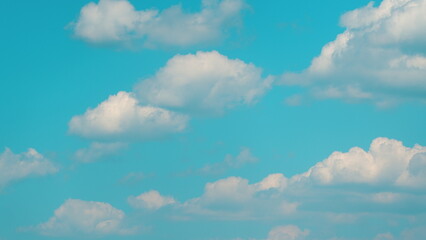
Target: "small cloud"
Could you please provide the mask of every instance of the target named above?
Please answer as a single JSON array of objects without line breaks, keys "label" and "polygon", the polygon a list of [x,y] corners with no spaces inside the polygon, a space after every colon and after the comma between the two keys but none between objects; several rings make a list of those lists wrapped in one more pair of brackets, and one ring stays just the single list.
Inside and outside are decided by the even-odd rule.
[{"label": "small cloud", "polygon": [[4,152],[0,154],[0,188],[10,183],[10,182],[29,177],[36,176],[42,176],[55,173],[58,171],[58,167],[49,160],[39,153],[34,149],[30,148],[27,152],[19,154],[15,154],[7,147]]},{"label": "small cloud", "polygon": [[126,143],[117,142],[111,143],[106,143],[94,142],[87,148],[80,149],[75,152],[74,156],[77,161],[87,163],[96,161],[108,156],[114,155],[115,154],[122,149],[128,146],[127,145]]},{"label": "small cloud", "polygon": [[269,233],[268,236],[267,240],[301,240],[306,239],[306,238],[310,233],[310,231],[306,229],[302,230],[298,227],[294,225],[284,225],[286,226],[281,226],[273,228]]},{"label": "small cloud", "polygon": [[129,204],[133,207],[136,208],[142,208],[152,210],[157,210],[167,205],[173,204],[176,203],[175,199],[169,196],[163,196],[157,191],[153,190],[148,192],[140,194],[139,196],[130,196],[128,199]]},{"label": "small cloud", "polygon": [[176,113],[160,108],[148,106],[140,106],[136,98],[130,93],[121,91],[115,95],[113,95],[93,109],[89,109],[82,115],[74,116],[69,123],[69,129],[70,133],[82,136],[87,138],[104,139],[137,139],[144,140],[158,138],[170,133],[182,132],[185,129],[188,118],[187,116]]},{"label": "small cloud", "polygon": [[293,95],[289,97],[284,100],[284,103],[289,106],[298,106],[302,105],[303,99],[302,95],[296,94],[297,95]]},{"label": "small cloud", "polygon": [[197,174],[204,175],[217,175],[222,174],[230,169],[235,169],[240,168],[248,164],[252,163],[256,163],[259,159],[254,156],[253,156],[249,148],[244,147],[239,154],[235,157],[229,154],[226,155],[224,161],[218,163],[205,165],[204,167],[196,171]]}]

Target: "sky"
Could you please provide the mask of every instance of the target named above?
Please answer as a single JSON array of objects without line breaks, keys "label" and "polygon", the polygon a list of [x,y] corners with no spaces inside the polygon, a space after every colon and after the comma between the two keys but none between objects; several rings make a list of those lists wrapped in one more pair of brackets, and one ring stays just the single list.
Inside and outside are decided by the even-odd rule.
[{"label": "sky", "polygon": [[426,0],[339,1],[335,0],[275,1],[229,0],[119,0],[15,1],[0,1],[0,26],[2,33],[0,40],[0,208],[0,240],[96,239],[117,240],[365,240],[417,240],[426,238],[426,17]]}]

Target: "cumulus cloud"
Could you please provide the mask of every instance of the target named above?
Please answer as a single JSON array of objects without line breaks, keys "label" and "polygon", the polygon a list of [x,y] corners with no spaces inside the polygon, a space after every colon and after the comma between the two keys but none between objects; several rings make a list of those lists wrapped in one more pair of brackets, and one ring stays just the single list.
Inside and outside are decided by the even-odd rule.
[{"label": "cumulus cloud", "polygon": [[187,123],[188,117],[184,115],[176,113],[160,108],[149,106],[141,106],[132,93],[125,92],[121,91],[115,95],[113,95],[93,109],[89,109],[82,115],[74,116],[69,123],[69,129],[70,133],[89,138],[102,138],[106,139],[131,138],[146,140],[161,137],[169,133],[173,133],[180,132],[185,129]]},{"label": "cumulus cloud", "polygon": [[173,6],[162,11],[154,9],[138,10],[127,0],[101,0],[97,3],[91,2],[83,7],[76,22],[70,23],[76,36],[86,41],[93,43],[112,43],[116,42],[127,43],[138,40],[143,42],[144,47],[167,46],[186,46],[198,44],[212,43],[222,38],[226,31],[231,27],[238,26],[240,21],[240,14],[245,5],[243,0],[203,0],[201,10],[195,13],[187,13],[183,11],[180,5]]},{"label": "cumulus cloud", "polygon": [[74,116],[69,123],[69,133],[82,136],[87,138],[109,140],[150,140],[164,136],[168,134],[182,132],[186,127],[190,115],[205,114],[211,116],[223,113],[228,109],[241,105],[253,104],[269,89],[273,78],[262,78],[261,69],[237,59],[230,59],[214,51],[212,52],[199,52],[195,54],[177,55],[168,61],[165,67],[161,68],[152,78],[146,79],[137,84],[133,92],[119,92],[113,95],[93,109],[89,108],[83,115]]},{"label": "cumulus cloud", "polygon": [[176,203],[175,199],[171,197],[167,196],[163,196],[157,191],[153,190],[148,192],[140,194],[139,196],[132,196],[128,198],[128,200],[129,204],[135,208],[143,208],[151,210],[156,210],[168,205]]},{"label": "cumulus cloud", "polygon": [[137,229],[135,228],[128,228],[124,226],[125,216],[124,212],[111,206],[110,204],[101,202],[88,201],[84,201],[76,199],[69,199],[62,204],[59,208],[55,210],[54,215],[46,222],[38,225],[34,228],[41,234],[51,236],[73,236],[77,235],[90,236],[119,235],[126,235],[135,233]]},{"label": "cumulus cloud", "polygon": [[183,111],[213,114],[220,114],[226,110],[239,105],[248,104],[252,104],[270,88],[272,81],[272,77],[264,78],[261,77],[262,70],[252,64],[248,64],[238,59],[230,59],[213,50],[212,52],[198,52],[195,54],[177,55],[168,61],[166,65],[158,71],[154,77],[142,81],[136,86],[135,91],[138,97],[142,103],[148,103],[157,106]]},{"label": "cumulus cloud", "polygon": [[[400,214],[412,213],[410,206],[415,209],[426,209],[424,192],[426,179],[426,148],[417,144],[412,147],[404,146],[401,141],[381,137],[373,140],[368,151],[355,147],[346,152],[334,152],[326,159],[317,163],[307,171],[289,178],[280,173],[271,174],[258,182],[250,183],[248,179],[234,176],[207,183],[202,194],[198,197],[176,204],[174,209],[181,215],[192,217],[198,216],[216,219],[231,219],[235,220],[248,219],[294,219],[299,215],[322,218],[326,215],[331,222],[342,223],[353,222],[365,216],[364,213],[373,214],[377,213]],[[419,215],[425,212],[416,210]]]},{"label": "cumulus cloud", "polygon": [[240,177],[230,177],[206,184],[203,195],[197,198],[191,199],[185,202],[180,206],[184,214],[209,216],[209,217],[221,219],[245,219],[268,218],[273,218],[279,216],[285,216],[295,213],[299,205],[297,202],[293,202],[280,198],[285,187],[287,179],[281,174],[271,174],[259,182],[250,185],[248,180]]},{"label": "cumulus cloud", "polygon": [[288,73],[283,75],[283,83],[307,86],[313,96],[320,98],[339,98],[351,101],[362,100],[372,101],[379,106],[387,106],[401,101],[412,100],[426,102],[426,49],[424,45],[426,38],[426,0],[383,0],[377,7],[370,3],[366,6],[346,13],[341,18],[341,23],[346,29],[343,33],[338,35],[335,40],[324,46],[319,56],[313,59],[311,65],[301,73]]},{"label": "cumulus cloud", "polygon": [[41,176],[55,173],[59,170],[54,164],[34,149],[30,148],[27,152],[18,154],[13,153],[9,148],[6,148],[4,152],[0,154],[0,188],[8,184],[13,181],[33,176]]},{"label": "cumulus cloud", "polygon": [[294,225],[288,225],[284,226],[279,226],[274,228],[269,232],[267,240],[301,240],[305,239],[305,237],[309,235],[310,231],[306,229],[302,231],[300,228]]},{"label": "cumulus cloud", "polygon": [[118,151],[122,149],[128,145],[120,142],[108,143],[93,142],[88,148],[84,148],[80,149],[75,152],[75,157],[77,161],[82,162],[88,163],[89,162],[93,162],[103,158],[114,154]]},{"label": "cumulus cloud", "polygon": [[317,184],[326,185],[330,185],[352,183],[379,185],[408,186],[411,187],[424,187],[426,178],[426,147],[416,145],[412,148],[404,146],[402,142],[393,139],[383,138],[377,138],[372,141],[369,151],[365,151],[358,147],[351,148],[348,152],[344,153],[340,152],[334,152],[326,159],[316,164],[305,173],[293,177],[291,181],[303,181],[307,179]]}]

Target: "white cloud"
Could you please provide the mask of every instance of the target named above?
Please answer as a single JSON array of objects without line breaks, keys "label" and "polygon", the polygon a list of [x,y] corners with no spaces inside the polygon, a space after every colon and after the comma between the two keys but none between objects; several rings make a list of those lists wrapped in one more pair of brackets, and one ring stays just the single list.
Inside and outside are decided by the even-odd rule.
[{"label": "white cloud", "polygon": [[300,74],[290,73],[283,75],[283,83],[308,86],[315,97],[324,98],[340,98],[348,100],[364,100],[371,101],[380,106],[385,106],[405,100],[417,100],[426,103],[426,49],[424,45],[426,38],[426,0],[383,0],[380,5],[376,7],[371,3],[364,7],[348,12],[342,16],[341,23],[346,29],[343,33],[338,35],[335,40],[324,46],[319,56],[313,59],[310,67]]},{"label": "white cloud", "polygon": [[141,139],[143,140],[161,137],[169,133],[173,133],[180,132],[185,129],[188,118],[184,115],[176,113],[160,108],[149,106],[140,106],[133,94],[121,91],[115,95],[113,95],[93,109],[89,109],[82,115],[73,117],[69,123],[69,131],[74,134],[89,138],[105,138],[109,139],[126,138]]},{"label": "white cloud", "polygon": [[279,173],[275,174],[271,174],[255,185],[259,192],[260,191],[272,189],[277,189],[281,191],[284,190],[285,186],[286,188],[287,186],[288,179],[282,174]]},{"label": "white cloud", "polygon": [[183,111],[212,114],[218,114],[222,113],[227,109],[240,105],[247,104],[252,104],[270,88],[272,81],[270,77],[263,79],[261,75],[261,70],[252,64],[248,64],[238,59],[230,59],[222,55],[215,51],[210,52],[198,52],[195,54],[181,55],[177,55],[168,61],[165,67],[161,68],[154,77],[142,81],[136,87],[135,92],[142,103],[146,103],[162,107]]},{"label": "white cloud", "polygon": [[302,231],[300,228],[294,225],[285,225],[287,226],[282,226],[276,227],[269,232],[267,240],[301,240],[305,239],[305,237],[309,235],[310,231],[306,229]]},{"label": "white cloud", "polygon": [[10,149],[6,148],[4,152],[0,154],[0,188],[4,186],[13,181],[33,176],[41,176],[54,173],[58,171],[58,169],[55,165],[34,149],[30,148],[27,152],[19,154],[14,154]]},{"label": "white cloud", "polygon": [[185,13],[182,9],[180,5],[173,6],[162,11],[154,9],[140,10],[136,10],[132,4],[126,0],[100,0],[97,4],[92,2],[84,6],[81,10],[78,20],[72,24],[76,36],[86,41],[93,43],[101,43],[122,42],[127,43],[133,40],[138,40],[144,42],[144,47],[151,47],[159,45],[178,46],[189,46],[189,45],[210,43],[215,41],[221,39],[227,29],[239,25],[240,13],[244,7],[244,0],[203,0],[200,12],[194,13]]},{"label": "white cloud", "polygon": [[175,199],[171,197],[167,196],[163,196],[157,191],[154,190],[147,192],[135,197],[133,196],[129,197],[128,200],[129,204],[135,208],[143,208],[152,210],[156,210],[168,205],[176,203]]},{"label": "white cloud", "polygon": [[196,54],[178,55],[169,60],[166,66],[159,70],[154,77],[144,80],[137,85],[134,92],[127,92],[121,91],[113,95],[93,109],[89,109],[82,115],[74,116],[69,123],[69,132],[86,138],[116,140],[151,140],[172,133],[182,132],[186,127],[189,117],[178,112],[184,111],[195,114],[204,114],[211,115],[220,114],[232,107],[245,104],[252,104],[269,89],[272,82],[271,78],[262,79],[261,70],[252,64],[247,64],[237,59],[231,60],[215,51],[212,52],[197,52]]},{"label": "white cloud", "polygon": [[184,214],[199,215],[222,219],[246,219],[271,218],[290,215],[295,213],[299,205],[297,202],[291,202],[281,198],[282,192],[286,185],[286,178],[281,174],[271,174],[259,182],[253,184],[249,184],[248,180],[240,177],[230,177],[206,184],[203,195],[197,198],[191,199],[185,202],[180,206]]},{"label": "white cloud", "polygon": [[102,158],[113,154],[127,146],[127,144],[118,142],[110,143],[106,143],[94,142],[87,148],[80,149],[75,152],[75,157],[78,161],[87,163],[96,161]]},{"label": "white cloud", "polygon": [[368,152],[358,147],[351,148],[348,152],[344,153],[340,152],[335,152],[323,161],[316,164],[305,173],[293,177],[292,182],[303,181],[308,179],[315,183],[325,185],[352,183],[360,183],[376,185],[391,185],[400,186],[425,187],[426,171],[426,147],[416,145],[412,148],[406,147],[399,141],[386,138],[376,138],[371,144]]},{"label": "white cloud", "polygon": [[381,212],[404,214],[411,211],[408,206],[415,208],[424,207],[425,196],[421,190],[426,187],[426,147],[418,145],[407,147],[400,141],[381,137],[373,140],[368,151],[355,147],[346,152],[334,152],[326,159],[316,164],[306,172],[287,178],[282,174],[270,174],[259,182],[251,183],[246,179],[234,176],[207,183],[203,193],[199,197],[193,198],[176,205],[180,215],[189,216],[199,216],[216,219],[292,219],[300,215],[311,217],[326,216],[333,222],[343,223],[354,222],[364,216],[365,211],[372,214]]},{"label": "white cloud", "polygon": [[136,232],[137,228],[127,228],[124,226],[125,216],[124,212],[113,207],[108,203],[89,201],[84,201],[76,199],[69,199],[57,209],[55,210],[54,215],[46,222],[38,225],[34,228],[43,235],[56,236],[72,236],[76,235],[91,236],[100,236],[113,234],[124,235],[132,234]]},{"label": "white cloud", "polygon": [[251,198],[255,192],[255,188],[254,188],[248,184],[248,180],[238,177],[230,177],[228,178],[219,180],[211,183],[207,183],[205,187],[205,192],[203,196],[203,200],[207,202],[215,202],[219,201],[228,202],[240,202],[245,201]]}]

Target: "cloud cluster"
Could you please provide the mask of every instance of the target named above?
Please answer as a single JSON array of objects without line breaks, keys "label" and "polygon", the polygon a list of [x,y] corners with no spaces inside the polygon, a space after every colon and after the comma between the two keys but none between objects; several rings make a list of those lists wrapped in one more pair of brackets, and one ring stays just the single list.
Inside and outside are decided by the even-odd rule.
[{"label": "cloud cluster", "polygon": [[196,114],[216,115],[236,106],[255,103],[270,87],[272,78],[262,78],[260,69],[251,64],[247,64],[238,59],[230,59],[213,50],[212,52],[199,52],[195,54],[177,55],[168,61],[166,65],[157,72],[154,77],[140,81],[135,88],[134,92],[120,92],[110,97],[93,109],[88,109],[83,115],[75,116],[69,121],[69,129],[70,133],[93,139],[103,139],[126,140],[132,139],[143,140],[149,140],[157,138],[173,133],[181,132],[186,128],[189,115]]},{"label": "cloud cluster", "polygon": [[137,228],[129,228],[124,226],[125,216],[124,212],[113,207],[108,203],[89,201],[84,201],[77,199],[67,199],[59,208],[55,210],[54,215],[46,222],[38,225],[34,228],[43,235],[54,236],[74,236],[79,235],[92,236],[117,235],[125,235],[134,234],[137,230]]},{"label": "cloud cluster", "polygon": [[19,154],[14,154],[10,149],[6,148],[4,152],[0,154],[0,189],[4,186],[8,184],[13,181],[33,176],[41,176],[54,173],[58,171],[58,168],[54,164],[39,153],[34,149],[30,148],[27,152]]},{"label": "cloud cluster", "polygon": [[[411,147],[404,146],[400,141],[381,137],[373,140],[368,151],[355,147],[346,152],[334,152],[330,156],[311,167],[308,171],[288,178],[281,173],[271,174],[258,182],[252,183],[242,177],[230,177],[207,183],[201,196],[178,202],[174,197],[163,195],[154,190],[135,196],[130,196],[127,201],[133,208],[150,210],[152,214],[165,207],[168,216],[174,219],[195,219],[204,218],[218,220],[273,220],[300,221],[300,219],[324,219],[334,224],[353,223],[364,217],[378,217],[397,215],[414,217],[426,214],[422,209],[426,209],[424,191],[426,187],[426,147],[415,145]],[[66,236],[77,234],[98,236],[109,234],[133,234],[138,229],[126,227],[124,213],[108,204],[70,199],[55,211],[55,215],[48,221],[37,226],[36,230],[45,235],[58,236]],[[293,224],[273,228],[268,235],[268,240],[283,239],[305,239],[310,234],[310,230],[302,230]],[[390,236],[389,234],[378,234],[378,240]]]},{"label": "cloud cluster", "polygon": [[426,50],[424,46],[426,39],[426,0],[383,0],[377,8],[371,3],[364,7],[348,12],[341,17],[341,23],[346,29],[343,33],[338,35],[335,40],[324,46],[319,56],[313,59],[311,65],[301,73],[288,73],[283,75],[282,83],[300,85],[309,87],[312,95],[319,98],[338,98],[351,101],[364,100],[371,101],[380,106],[387,106],[402,101],[412,100],[426,102]]},{"label": "cloud cluster", "polygon": [[[370,212],[403,213],[410,212],[409,206],[426,207],[424,203],[426,196],[423,191],[426,187],[426,147],[418,145],[411,147],[406,147],[399,141],[386,138],[378,138],[373,140],[368,151],[355,147],[346,152],[334,152],[326,159],[317,163],[307,171],[289,178],[280,173],[271,174],[259,182],[250,184],[248,179],[237,177],[229,177],[205,184],[204,193],[198,197],[181,202],[173,200],[174,211],[181,215],[196,217],[202,216],[214,219],[231,219],[235,220],[248,219],[270,219],[293,218],[301,214],[306,214],[315,216],[314,211],[327,216],[331,221],[340,222],[354,221],[358,218],[357,213]],[[334,201],[330,204],[331,197]]]},{"label": "cloud cluster", "polygon": [[111,43],[115,42],[128,43],[132,41],[142,41],[145,47],[166,46],[185,46],[208,43],[221,39],[228,28],[238,26],[241,12],[244,7],[244,0],[203,0],[201,10],[196,13],[187,13],[183,11],[180,5],[173,6],[162,11],[154,9],[138,10],[127,0],[101,0],[97,3],[90,3],[84,6],[81,10],[78,20],[72,23],[75,35],[84,40],[93,43]]}]

